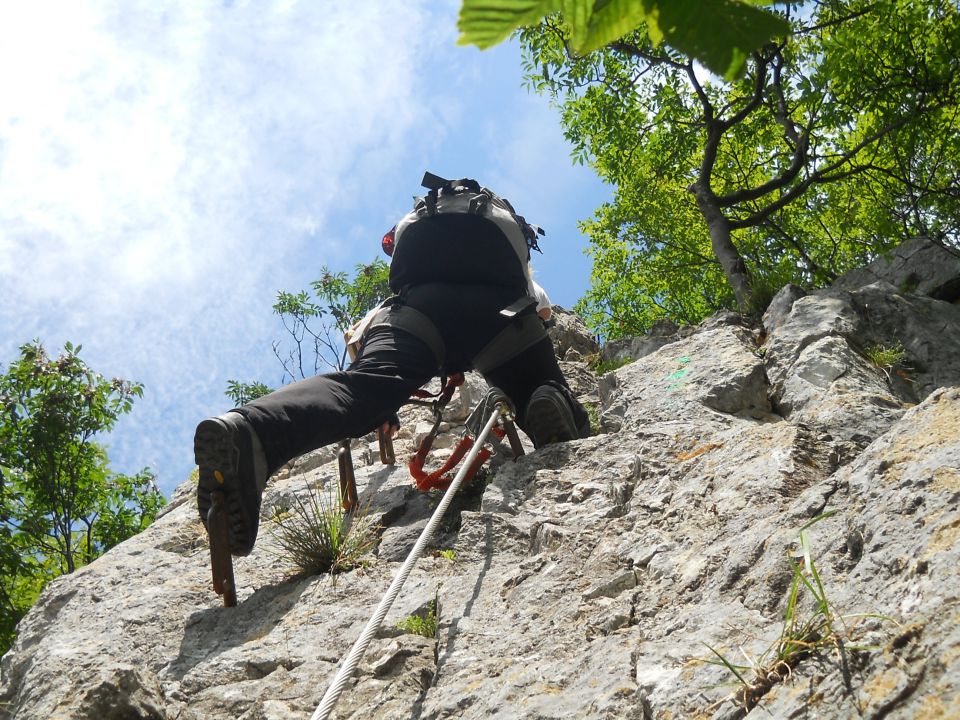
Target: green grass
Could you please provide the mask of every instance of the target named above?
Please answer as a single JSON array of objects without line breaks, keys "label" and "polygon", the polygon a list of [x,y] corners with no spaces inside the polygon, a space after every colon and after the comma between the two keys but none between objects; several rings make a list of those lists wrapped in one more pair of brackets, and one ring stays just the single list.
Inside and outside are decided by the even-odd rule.
[{"label": "green grass", "polygon": [[635,361],[634,359],[629,357],[618,360],[602,360],[598,354],[595,361],[590,366],[596,375],[603,375],[618,369]]},{"label": "green grass", "polygon": [[901,363],[907,355],[906,351],[901,344],[898,342],[891,346],[879,344],[868,347],[864,352],[867,359],[874,365],[879,368],[887,370]]},{"label": "green grass", "polygon": [[437,634],[438,622],[438,613],[437,613],[438,601],[435,599],[428,603],[424,612],[411,615],[399,620],[396,624],[396,628],[404,632],[418,635],[429,638],[435,638]]},{"label": "green grass", "polygon": [[437,557],[441,557],[451,562],[455,560],[456,554],[454,550],[450,549],[435,550],[435,554]]},{"label": "green grass", "polygon": [[353,569],[363,564],[363,556],[375,547],[379,539],[379,526],[371,521],[365,508],[347,514],[343,509],[338,487],[331,484],[323,489],[310,488],[305,498],[295,496],[294,503],[288,512],[277,515],[274,519],[276,526],[275,539],[282,549],[284,557],[290,558],[303,575],[329,573],[333,575]]},{"label": "green grass", "polygon": [[723,666],[735,677],[738,688],[734,694],[734,701],[747,711],[755,707],[761,698],[775,685],[789,679],[800,662],[811,656],[835,652],[844,663],[846,651],[869,649],[848,644],[853,638],[855,628],[846,624],[851,619],[878,618],[895,622],[891,618],[875,614],[839,615],[832,608],[813,558],[807,531],[809,526],[837,512],[833,511],[816,517],[804,526],[799,532],[802,564],[790,558],[793,574],[787,597],[784,620],[779,637],[759,658],[753,658],[743,652],[747,665],[737,664],[711,646],[706,645],[715,657],[705,661]]},{"label": "green grass", "polygon": [[583,406],[587,413],[589,420],[590,427],[592,435],[599,435],[601,430],[600,417],[600,411],[598,406],[592,403],[585,403]]}]

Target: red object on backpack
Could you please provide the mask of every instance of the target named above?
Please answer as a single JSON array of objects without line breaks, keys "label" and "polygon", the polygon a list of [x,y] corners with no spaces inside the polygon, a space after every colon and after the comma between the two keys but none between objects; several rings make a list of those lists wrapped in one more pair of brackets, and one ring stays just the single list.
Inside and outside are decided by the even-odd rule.
[{"label": "red object on backpack", "polygon": [[395,226],[383,236],[381,245],[383,250],[386,255],[392,257],[395,245],[395,236],[396,226]]}]

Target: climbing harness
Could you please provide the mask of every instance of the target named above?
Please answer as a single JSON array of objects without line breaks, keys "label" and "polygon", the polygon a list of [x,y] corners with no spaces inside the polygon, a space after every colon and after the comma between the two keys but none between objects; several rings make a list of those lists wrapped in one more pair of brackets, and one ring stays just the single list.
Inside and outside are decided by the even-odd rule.
[{"label": "climbing harness", "polygon": [[312,716],[310,720],[327,720],[346,685],[358,666],[370,642],[378,630],[409,574],[431,539],[442,518],[496,423],[507,408],[502,402],[497,402],[491,411],[489,417],[467,456],[464,464],[450,483],[444,495],[410,553],[397,573],[373,615],[342,663],[335,677]]}]

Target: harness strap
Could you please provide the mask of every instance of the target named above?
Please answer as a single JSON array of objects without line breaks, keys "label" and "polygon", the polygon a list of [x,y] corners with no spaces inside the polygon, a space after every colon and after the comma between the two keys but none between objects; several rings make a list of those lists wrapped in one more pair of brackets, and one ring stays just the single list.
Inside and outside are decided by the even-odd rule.
[{"label": "harness strap", "polygon": [[446,355],[445,344],[438,330],[432,321],[423,313],[410,306],[401,304],[393,304],[380,310],[373,318],[367,330],[382,326],[390,326],[413,335],[424,342],[429,348],[435,359],[438,368],[442,366]]},{"label": "harness strap", "polygon": [[465,377],[463,373],[454,373],[448,376],[443,376],[441,383],[441,389],[436,393],[431,393],[421,388],[413,392],[413,397],[422,399],[436,398],[436,406],[441,410],[451,400],[455,390],[465,382]]},{"label": "harness strap", "polygon": [[523,295],[508,306],[500,310],[499,314],[505,317],[513,318],[519,315],[532,306],[534,306],[537,302],[535,298],[529,295]]},{"label": "harness strap", "polygon": [[473,359],[473,366],[479,373],[484,374],[495,369],[546,337],[542,322],[537,314],[531,313],[519,316],[492,339]]}]

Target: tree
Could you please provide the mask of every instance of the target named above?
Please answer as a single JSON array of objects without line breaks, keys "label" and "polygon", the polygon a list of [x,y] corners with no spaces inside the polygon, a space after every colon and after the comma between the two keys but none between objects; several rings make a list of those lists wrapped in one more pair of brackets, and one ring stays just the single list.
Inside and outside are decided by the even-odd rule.
[{"label": "tree", "polygon": [[475,44],[483,49],[499,43],[520,27],[536,24],[544,16],[561,13],[569,29],[570,44],[575,53],[584,54],[596,50],[643,26],[656,45],[663,42],[730,80],[743,74],[748,54],[772,39],[787,33],[788,27],[781,17],[753,6],[769,3],[765,0],[583,0],[463,0],[458,23],[461,44]]},{"label": "tree", "polygon": [[[291,382],[317,374],[324,367],[334,370],[343,370],[347,364],[348,354],[343,339],[345,333],[370,310],[375,307],[392,294],[389,287],[389,267],[383,260],[375,259],[370,263],[357,265],[352,279],[344,272],[333,272],[326,266],[322,267],[320,279],[311,283],[312,294],[307,291],[291,292],[279,291],[272,311],[280,318],[287,335],[286,340],[273,341],[273,351],[283,368],[282,383]],[[229,380],[226,394],[239,406],[272,390],[261,382],[247,383]]]},{"label": "tree", "polygon": [[760,312],[772,291],[787,281],[817,287],[909,235],[924,234],[955,243],[960,223],[957,99],[960,95],[960,23],[954,2],[897,0],[823,0],[783,11],[793,28],[787,37],[751,53],[744,78],[727,83],[706,76],[693,61],[653,42],[646,31],[637,31],[588,56],[578,56],[570,49],[568,28],[555,17],[522,34],[528,82],[557,101],[576,160],[590,163],[616,187],[615,199],[586,224],[594,263],[591,288],[579,307],[595,330],[611,338],[643,331],[662,314],[692,323],[718,308],[738,306],[744,312]]},{"label": "tree", "polygon": [[4,571],[0,585],[0,646],[4,651],[12,641],[15,626],[49,580],[91,561],[106,550],[145,528],[165,502],[149,469],[130,477],[109,472],[106,452],[93,438],[112,429],[120,416],[131,410],[134,398],[142,396],[142,385],[117,378],[109,380],[89,369],[79,355],[80,347],[67,343],[58,358],[49,357],[39,340],[20,347],[20,356],[0,378],[0,567]]}]

